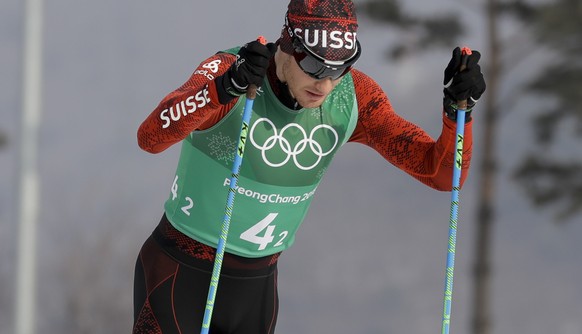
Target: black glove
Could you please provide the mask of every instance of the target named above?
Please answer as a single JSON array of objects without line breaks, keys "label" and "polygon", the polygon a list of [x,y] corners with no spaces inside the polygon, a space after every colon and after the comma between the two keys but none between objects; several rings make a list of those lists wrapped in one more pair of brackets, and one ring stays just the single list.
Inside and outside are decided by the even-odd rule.
[{"label": "black glove", "polygon": [[453,51],[451,59],[444,72],[444,92],[443,105],[445,113],[451,120],[456,120],[457,112],[457,101],[467,100],[467,109],[466,122],[471,121],[471,113],[474,106],[486,89],[484,78],[478,63],[480,59],[481,55],[478,51],[473,50],[471,54],[467,56],[466,67],[463,71],[459,72],[463,60],[463,56],[460,48],[456,47]]},{"label": "black glove", "polygon": [[235,62],[225,74],[222,80],[223,87],[228,94],[235,97],[244,94],[250,84],[255,84],[258,88],[262,83],[269,65],[270,58],[273,56],[277,48],[274,43],[269,43],[265,45],[258,41],[253,41],[243,46],[239,51]]}]

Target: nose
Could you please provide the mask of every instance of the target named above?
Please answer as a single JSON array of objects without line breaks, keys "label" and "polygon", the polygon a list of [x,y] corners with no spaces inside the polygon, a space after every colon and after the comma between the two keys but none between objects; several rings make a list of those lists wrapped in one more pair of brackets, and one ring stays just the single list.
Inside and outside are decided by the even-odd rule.
[{"label": "nose", "polygon": [[327,77],[316,81],[315,85],[317,89],[321,92],[325,94],[328,94],[333,88],[333,83],[331,77]]}]

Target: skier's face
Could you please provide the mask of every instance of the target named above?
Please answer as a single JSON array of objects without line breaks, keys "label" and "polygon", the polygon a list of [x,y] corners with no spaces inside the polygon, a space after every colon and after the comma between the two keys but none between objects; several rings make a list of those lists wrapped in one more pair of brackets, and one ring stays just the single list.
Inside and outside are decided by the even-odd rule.
[{"label": "skier's face", "polygon": [[300,105],[306,108],[313,108],[321,106],[326,98],[340,81],[341,78],[333,80],[329,77],[318,80],[305,73],[299,66],[293,56],[278,50],[276,57],[277,67],[277,75],[281,81],[287,83],[290,93]]}]

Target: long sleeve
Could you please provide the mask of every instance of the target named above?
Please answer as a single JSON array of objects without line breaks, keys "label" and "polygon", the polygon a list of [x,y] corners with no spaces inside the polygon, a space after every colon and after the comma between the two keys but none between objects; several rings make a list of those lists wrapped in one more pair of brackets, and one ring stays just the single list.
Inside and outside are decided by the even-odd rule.
[{"label": "long sleeve", "polygon": [[227,53],[219,53],[203,61],[195,70],[186,83],[166,96],[141,124],[137,133],[138,145],[144,150],[151,153],[159,153],[176,143],[181,141],[193,131],[208,128],[215,124],[229,111],[236,100],[223,105],[219,103],[217,84],[217,78],[224,74],[234,61],[235,56]]},{"label": "long sleeve", "polygon": [[[456,140],[456,135],[455,131],[456,123],[443,116],[443,124],[441,134],[436,141],[421,128],[398,115],[393,109],[388,98],[376,82],[360,71],[352,70],[359,109],[358,123],[350,141],[364,144],[374,149],[392,164],[428,186],[441,191],[450,191],[452,187],[452,179]],[[472,151],[472,122],[465,124],[463,163],[461,177],[461,186],[468,175]]]}]

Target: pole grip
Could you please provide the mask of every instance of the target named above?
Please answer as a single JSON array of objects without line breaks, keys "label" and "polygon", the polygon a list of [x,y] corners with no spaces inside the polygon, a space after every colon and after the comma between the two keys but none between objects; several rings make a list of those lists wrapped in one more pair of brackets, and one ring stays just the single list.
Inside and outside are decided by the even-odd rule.
[{"label": "pole grip", "polygon": [[257,86],[254,84],[250,84],[248,88],[247,89],[246,95],[247,99],[253,100],[256,98],[257,92]]},{"label": "pole grip", "polygon": [[[467,65],[468,58],[472,53],[471,49],[466,46],[462,48],[461,53],[461,65],[459,69],[459,73],[466,69]],[[458,110],[462,110],[466,111],[467,107],[467,100],[461,100],[457,101],[457,106]]]},{"label": "pole grip", "polygon": [[[246,95],[247,99],[255,100],[257,91],[257,86],[254,84],[250,84],[248,88],[247,89]],[[257,39],[261,44],[266,45],[267,43],[267,41],[265,37],[263,36],[259,36]]]}]

